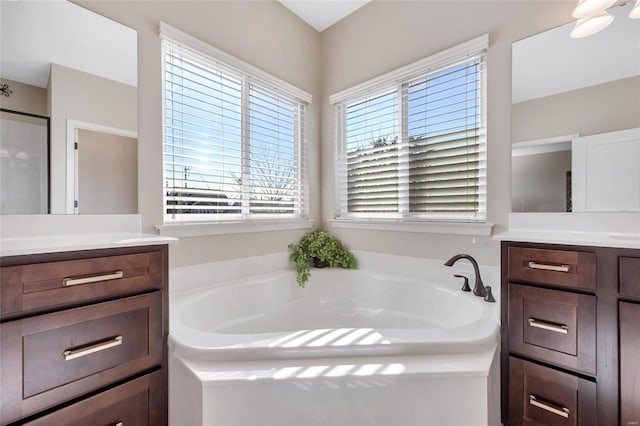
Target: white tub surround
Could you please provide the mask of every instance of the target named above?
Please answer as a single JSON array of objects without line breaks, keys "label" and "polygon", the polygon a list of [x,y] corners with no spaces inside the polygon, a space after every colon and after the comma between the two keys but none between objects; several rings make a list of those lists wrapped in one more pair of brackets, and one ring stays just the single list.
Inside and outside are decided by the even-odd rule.
[{"label": "white tub surround", "polygon": [[[497,343],[499,303],[488,303],[470,293],[460,291],[461,282],[452,274],[473,271],[465,261],[452,268],[443,266],[444,260],[429,260],[360,252],[355,252],[360,264],[360,270],[314,269],[306,289],[298,288],[286,253],[174,269],[170,273],[172,288],[170,299],[170,418],[173,425],[210,424],[248,425],[257,424],[300,425],[416,424],[463,425],[496,424],[499,418],[498,393]],[[486,285],[493,285],[495,295],[500,295],[497,267],[481,267]],[[465,410],[460,409],[460,395],[465,395]],[[255,267],[258,275],[246,276]]]},{"label": "white tub surround", "polygon": [[495,348],[473,355],[440,355],[405,357],[336,358],[316,360],[295,360],[254,363],[232,363],[214,366],[209,363],[201,364],[170,355],[170,425],[177,426],[207,425],[260,426],[330,426],[391,425],[414,426],[432,425],[445,426],[474,426],[499,424],[499,373],[498,352]]},{"label": "white tub surround", "polygon": [[129,247],[151,245],[174,244],[178,242],[177,238],[163,237],[142,233],[140,215],[3,215],[0,220],[0,256],[9,256],[109,248]]},{"label": "white tub surround", "polygon": [[509,217],[509,230],[494,236],[494,240],[558,244],[623,248],[640,248],[640,213],[619,213],[511,213]]}]

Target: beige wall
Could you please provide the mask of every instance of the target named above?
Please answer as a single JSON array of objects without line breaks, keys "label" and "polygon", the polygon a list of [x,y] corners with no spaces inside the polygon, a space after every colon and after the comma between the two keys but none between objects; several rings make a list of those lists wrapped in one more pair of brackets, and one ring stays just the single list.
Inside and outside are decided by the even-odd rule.
[{"label": "beige wall", "polygon": [[532,140],[577,133],[584,136],[632,128],[640,127],[640,76],[629,78],[514,104],[512,110],[512,126],[513,142]]},{"label": "beige wall", "polygon": [[[498,232],[506,229],[510,204],[511,42],[569,21],[574,1],[468,1],[374,1],[319,35],[276,1],[166,2],[80,2],[87,7],[137,30],[139,43],[139,147],[140,159],[139,180],[140,194],[139,207],[145,231],[153,231],[153,226],[162,222],[161,153],[161,80],[158,23],[164,21],[313,94],[314,98],[309,117],[311,216],[325,221],[333,216],[333,147],[331,112],[327,97],[331,94],[484,33],[490,34],[488,89],[489,183],[488,216]],[[430,234],[417,234],[374,231],[334,230],[352,248],[443,259],[455,252],[464,251],[475,255],[484,264],[498,264],[498,244],[487,238]],[[214,237],[186,238],[171,250],[172,266],[282,251],[304,231],[288,231]]]},{"label": "beige wall", "polygon": [[78,133],[78,210],[80,214],[136,214],[138,210],[137,173],[138,158],[137,139],[103,132],[80,129]]},{"label": "beige wall", "polygon": [[516,156],[512,157],[512,208],[514,212],[566,212],[566,172],[571,170],[571,150],[529,155]]},{"label": "beige wall", "polygon": [[[87,7],[137,30],[139,43],[139,143],[140,163],[139,176],[140,198],[139,206],[145,231],[153,231],[153,226],[162,222],[161,145],[162,141],[160,48],[157,34],[159,21],[164,21],[313,94],[314,98],[309,117],[311,215],[325,221],[333,216],[333,146],[331,110],[327,99],[330,94],[485,33],[491,35],[488,59],[488,162],[489,170],[488,219],[496,223],[495,232],[506,229],[510,207],[511,42],[568,22],[575,1],[374,1],[319,35],[276,1],[146,2],[80,2]],[[334,230],[350,248],[443,259],[455,252],[469,252],[485,264],[499,264],[499,245],[490,238],[428,234],[397,233],[377,231]],[[186,238],[170,250],[172,266],[282,251],[304,231],[290,231],[214,237]]]},{"label": "beige wall", "polygon": [[[307,128],[309,156],[310,200],[311,218],[318,219],[320,198],[318,168],[320,105],[320,35],[283,6],[275,1],[142,1],[138,2],[80,1],[79,4],[137,30],[138,38],[139,165],[139,205],[144,231],[155,232],[154,225],[162,224],[162,147],[161,62],[158,24],[162,21],[243,60],[312,94],[313,102],[309,109]],[[181,239],[180,243],[170,248],[170,265],[175,266],[286,251],[288,244],[298,240],[304,230]]]},{"label": "beige wall", "polygon": [[135,87],[55,64],[51,65],[49,90],[50,94],[51,122],[51,213],[65,213],[66,186],[67,119],[75,120],[135,132],[137,128],[137,92]]},{"label": "beige wall", "polygon": [[[511,202],[510,175],[511,141],[510,129],[511,89],[511,43],[515,41],[570,21],[575,1],[373,1],[322,33],[323,95],[323,114],[321,168],[323,194],[322,201],[322,216],[325,221],[332,218],[334,210],[333,176],[333,143],[331,113],[328,97],[331,94],[485,33],[491,37],[488,55],[488,222],[495,222],[494,232],[501,232],[507,228]],[[482,264],[499,265],[499,244],[488,237],[481,237],[334,229],[349,247],[405,255],[444,259],[455,253],[466,252],[475,256]]]},{"label": "beige wall", "polygon": [[0,84],[8,84],[13,93],[8,97],[0,96],[0,107],[6,109],[40,115],[47,116],[47,89],[22,83],[7,79],[0,78]]}]

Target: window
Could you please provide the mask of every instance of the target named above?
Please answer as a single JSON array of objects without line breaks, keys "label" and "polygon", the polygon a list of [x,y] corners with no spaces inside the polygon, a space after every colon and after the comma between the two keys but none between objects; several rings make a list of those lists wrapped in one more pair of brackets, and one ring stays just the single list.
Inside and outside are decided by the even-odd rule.
[{"label": "window", "polygon": [[374,218],[440,220],[482,221],[486,219],[486,98],[485,94],[487,37],[483,36],[330,97],[335,113],[338,152],[337,177],[337,218]]},{"label": "window", "polygon": [[162,39],[164,84],[163,91],[163,129],[164,203],[165,222],[199,220],[197,221],[241,220],[267,218],[303,218],[306,213],[304,174],[304,115],[310,96],[203,43],[206,53],[187,46],[163,35]]}]

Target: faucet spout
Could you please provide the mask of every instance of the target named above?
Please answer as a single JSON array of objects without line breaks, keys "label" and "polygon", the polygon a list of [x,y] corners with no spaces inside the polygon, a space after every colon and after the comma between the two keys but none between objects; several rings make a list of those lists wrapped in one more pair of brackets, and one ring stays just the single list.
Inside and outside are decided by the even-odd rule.
[{"label": "faucet spout", "polygon": [[471,256],[467,254],[458,254],[448,259],[444,264],[445,266],[452,267],[458,260],[464,259],[468,260],[472,265],[474,269],[475,277],[475,283],[473,291],[473,294],[477,296],[484,297],[488,294],[482,281],[478,264],[476,260]]}]

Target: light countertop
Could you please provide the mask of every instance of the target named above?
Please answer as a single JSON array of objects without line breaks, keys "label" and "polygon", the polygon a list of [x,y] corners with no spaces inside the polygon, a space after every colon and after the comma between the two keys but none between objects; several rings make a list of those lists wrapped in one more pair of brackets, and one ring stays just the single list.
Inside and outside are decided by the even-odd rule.
[{"label": "light countertop", "polygon": [[146,234],[141,231],[141,224],[140,215],[3,215],[0,219],[0,256],[11,256],[98,249],[130,247],[152,245],[174,244],[178,242],[177,238]]},{"label": "light countertop", "polygon": [[589,232],[567,231],[560,231],[556,230],[546,231],[526,229],[511,229],[511,230],[495,235],[493,239],[501,241],[508,241],[540,243],[591,246],[640,249],[640,234],[611,233]]},{"label": "light countertop", "polygon": [[152,245],[175,244],[179,240],[171,237],[163,237],[155,235],[139,233],[109,233],[103,234],[63,235],[41,237],[8,238],[0,240],[0,256],[9,256],[72,251],[97,249],[116,248]]},{"label": "light countertop", "polygon": [[556,244],[592,246],[640,249],[640,213],[512,213],[509,218],[509,230],[494,236],[494,240]]}]

